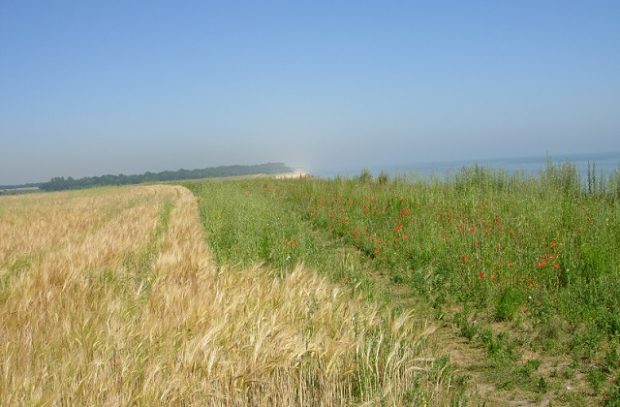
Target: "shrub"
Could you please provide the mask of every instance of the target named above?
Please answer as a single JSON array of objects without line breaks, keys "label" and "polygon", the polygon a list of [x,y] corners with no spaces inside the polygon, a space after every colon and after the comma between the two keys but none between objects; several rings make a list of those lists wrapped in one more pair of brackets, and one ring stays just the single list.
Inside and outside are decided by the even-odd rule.
[{"label": "shrub", "polygon": [[496,320],[501,321],[508,320],[512,320],[521,305],[522,301],[522,295],[520,291],[515,288],[511,287],[506,287],[502,292],[499,298],[496,306],[495,315]]}]

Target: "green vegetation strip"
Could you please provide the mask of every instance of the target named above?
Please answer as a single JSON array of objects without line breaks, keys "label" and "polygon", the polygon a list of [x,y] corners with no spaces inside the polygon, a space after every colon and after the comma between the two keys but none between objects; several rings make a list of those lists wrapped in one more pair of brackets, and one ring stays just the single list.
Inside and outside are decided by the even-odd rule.
[{"label": "green vegetation strip", "polygon": [[372,266],[365,257],[361,256],[354,250],[348,250],[337,243],[324,238],[323,234],[314,230],[311,224],[302,220],[298,213],[289,210],[285,202],[279,201],[263,194],[262,187],[268,188],[271,182],[252,181],[227,181],[193,182],[185,184],[199,199],[201,219],[206,229],[210,247],[214,254],[218,265],[239,265],[244,267],[263,262],[283,273],[293,270],[296,265],[300,263],[327,274],[334,280],[349,282],[368,298],[377,300],[386,299],[387,293],[382,286],[378,286],[371,276]]},{"label": "green vegetation strip", "polygon": [[[620,197],[616,192],[620,171],[606,183],[599,181],[583,188],[573,166],[556,167],[551,165],[537,178],[513,176],[476,167],[465,169],[451,180],[417,182],[373,180],[367,175],[359,180],[264,180],[188,183],[188,187],[200,198],[201,213],[215,257],[220,264],[266,262],[285,273],[300,261],[329,275],[336,280],[347,282],[369,296],[391,301],[390,286],[377,283],[369,274],[384,273],[391,283],[410,288],[410,293],[432,303],[437,317],[452,320],[463,336],[487,349],[488,368],[498,388],[518,388],[544,395],[552,391],[558,402],[581,404],[591,400],[612,404],[618,402],[617,378],[620,374],[620,313]],[[583,377],[589,389],[564,389],[564,383],[578,382]],[[526,349],[535,357],[520,357]]]},{"label": "green vegetation strip", "polygon": [[171,213],[174,207],[173,203],[165,200],[157,225],[153,231],[148,241],[142,249],[135,253],[130,253],[125,259],[123,264],[128,270],[133,287],[139,295],[139,302],[133,306],[138,307],[148,298],[154,282],[157,277],[154,270],[164,234],[168,228]]},{"label": "green vegetation strip", "polygon": [[[273,199],[273,197],[265,194],[263,188],[270,189],[273,181],[221,181],[193,182],[185,184],[199,199],[200,215],[207,232],[208,243],[215,256],[218,266],[237,265],[242,267],[263,263],[274,269],[281,277],[301,263],[352,289],[351,293],[384,305],[390,303],[393,298],[389,286],[380,283],[372,263],[356,249],[348,247],[327,238],[327,234],[316,230],[296,212],[289,210],[287,202]],[[465,405],[464,380],[453,374],[453,367],[447,363],[447,358],[441,358],[432,363],[426,379],[432,381],[441,376],[452,376],[452,398],[454,405]],[[421,384],[417,383],[410,390],[412,400],[428,399]],[[372,382],[378,378],[366,377],[364,372],[358,372],[361,378],[360,383]],[[368,332],[369,340],[381,341],[378,337],[373,339],[373,332]],[[399,314],[403,311],[394,305],[393,312]]]},{"label": "green vegetation strip", "polygon": [[129,320],[139,317],[142,309],[148,298],[157,277],[155,273],[155,266],[165,233],[168,228],[171,213],[175,205],[169,201],[165,201],[155,228],[144,245],[137,251],[127,253],[123,260],[124,273],[120,273],[111,268],[93,270],[89,277],[92,282],[92,287],[102,292],[108,287],[114,287],[124,302],[124,316]]}]

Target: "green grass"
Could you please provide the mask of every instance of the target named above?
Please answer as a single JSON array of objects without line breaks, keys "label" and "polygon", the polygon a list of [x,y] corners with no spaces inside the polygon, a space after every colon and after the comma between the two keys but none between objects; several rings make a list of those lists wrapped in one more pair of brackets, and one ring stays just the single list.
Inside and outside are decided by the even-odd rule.
[{"label": "green grass", "polygon": [[[190,182],[185,184],[199,199],[200,216],[205,227],[209,244],[219,267],[234,265],[245,267],[263,263],[282,275],[294,270],[300,262],[307,268],[316,270],[351,289],[352,294],[361,295],[364,299],[383,305],[390,305],[394,318],[402,313],[402,307],[390,302],[393,298],[389,286],[381,283],[383,276],[377,275],[374,263],[354,248],[344,245],[342,241],[330,239],[327,231],[318,230],[298,212],[290,210],[289,202],[275,199],[275,180],[241,180],[237,181],[214,181]],[[467,399],[464,394],[465,380],[454,372],[445,357],[432,363],[428,379],[432,381],[449,375],[454,382],[451,387],[453,405],[465,405]],[[421,383],[417,383],[410,391],[412,401],[431,397],[421,393],[426,391]],[[411,322],[419,325],[422,331],[426,328],[422,319]],[[368,340],[374,341],[372,332],[367,332]],[[360,388],[360,393],[369,390]],[[309,304],[310,311],[315,305]]]},{"label": "green grass", "polygon": [[[542,392],[548,391],[550,381],[517,356],[520,346],[549,356],[568,354],[586,377],[593,392],[613,395],[612,382],[620,373],[620,365],[617,357],[620,332],[620,169],[608,179],[583,185],[573,165],[550,166],[538,177],[530,178],[475,167],[466,169],[450,180],[414,181],[380,179],[375,182],[367,172],[359,179],[341,180],[262,180],[193,182],[186,185],[200,198],[201,213],[215,257],[220,264],[265,262],[284,272],[302,262],[352,286],[371,297],[391,301],[390,285],[409,287],[412,296],[423,299],[435,307],[438,315],[452,315],[463,336],[485,347],[492,365],[512,372],[507,382]],[[489,327],[499,322],[505,331],[497,334]],[[387,283],[382,284],[370,274],[382,276]]]},{"label": "green grass", "polygon": [[224,181],[192,182],[185,185],[200,198],[200,215],[207,232],[210,247],[219,265],[240,265],[245,267],[260,263],[267,264],[283,273],[293,270],[297,264],[302,263],[329,276],[334,280],[348,282],[369,299],[385,300],[387,294],[383,288],[377,285],[371,275],[373,268],[372,263],[355,251],[347,250],[342,245],[325,238],[325,233],[315,230],[309,222],[303,221],[298,213],[289,210],[287,202],[280,201],[269,195],[275,181],[247,180],[245,181]]}]

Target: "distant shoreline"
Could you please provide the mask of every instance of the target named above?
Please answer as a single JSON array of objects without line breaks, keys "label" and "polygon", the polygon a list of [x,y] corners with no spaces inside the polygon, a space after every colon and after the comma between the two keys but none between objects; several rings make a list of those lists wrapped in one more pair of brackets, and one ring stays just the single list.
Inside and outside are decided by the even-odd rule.
[{"label": "distant shoreline", "polygon": [[6,188],[0,189],[0,195],[14,195],[23,194],[41,191],[42,190],[38,187],[17,187],[13,188]]},{"label": "distant shoreline", "polygon": [[265,178],[286,179],[291,179],[302,178],[312,176],[310,173],[303,170],[296,170],[296,171],[273,174],[271,173],[260,173],[243,175],[239,175],[219,177],[212,177],[191,179],[166,181],[162,183],[166,183],[191,182],[195,181],[216,180],[236,180],[259,179]]},{"label": "distant shoreline", "polygon": [[312,175],[304,170],[294,170],[296,171],[288,172],[289,173],[276,174],[275,177],[277,179],[287,179],[304,178]]}]

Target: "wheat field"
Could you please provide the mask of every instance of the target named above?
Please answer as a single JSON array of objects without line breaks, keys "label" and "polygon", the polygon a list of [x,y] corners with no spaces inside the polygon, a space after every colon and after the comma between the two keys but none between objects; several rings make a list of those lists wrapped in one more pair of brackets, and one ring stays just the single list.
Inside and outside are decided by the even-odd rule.
[{"label": "wheat field", "polygon": [[283,277],[259,265],[246,269],[214,266],[203,232],[194,195],[180,186],[139,186],[71,192],[0,197],[0,399],[2,405],[104,405],[212,405],[216,406],[267,405],[443,405],[451,403],[450,376],[444,369],[437,369],[427,338],[432,329],[413,315],[397,313],[361,299],[302,265]]}]

